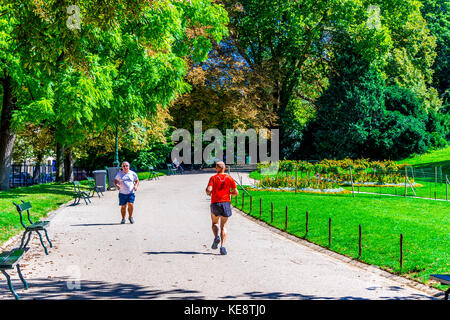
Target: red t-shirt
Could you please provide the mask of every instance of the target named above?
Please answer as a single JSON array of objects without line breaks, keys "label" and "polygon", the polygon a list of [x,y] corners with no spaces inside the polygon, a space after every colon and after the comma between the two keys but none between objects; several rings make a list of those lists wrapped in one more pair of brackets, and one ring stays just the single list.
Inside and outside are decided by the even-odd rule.
[{"label": "red t-shirt", "polygon": [[224,202],[230,202],[230,189],[235,189],[236,187],[235,181],[231,177],[226,174],[217,174],[212,176],[209,181],[208,186],[212,186],[211,203]]}]

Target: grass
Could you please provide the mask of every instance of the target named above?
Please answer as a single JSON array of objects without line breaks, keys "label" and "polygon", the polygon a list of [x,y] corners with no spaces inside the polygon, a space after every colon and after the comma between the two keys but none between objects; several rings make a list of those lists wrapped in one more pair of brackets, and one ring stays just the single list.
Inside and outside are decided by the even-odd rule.
[{"label": "grass", "polygon": [[[139,179],[142,180],[147,180],[149,177],[149,172],[138,172],[137,174]],[[158,172],[158,176],[162,176],[167,175],[167,169],[164,169],[160,170],[155,170],[155,172]]]},{"label": "grass", "polygon": [[[259,199],[262,198],[262,220],[284,231],[285,225],[285,209],[288,205],[288,225],[287,232],[306,239],[321,246],[328,247],[328,219],[332,218],[332,241],[329,249],[353,258],[358,258],[359,224],[362,228],[362,248],[361,261],[378,266],[393,273],[400,273],[424,283],[428,281],[430,273],[448,273],[450,261],[450,227],[449,204],[445,202],[400,197],[378,196],[359,194],[354,199],[351,195],[327,195],[285,192],[249,191],[253,199],[253,206],[251,215],[259,219]],[[404,254],[402,271],[399,264],[400,254],[399,243],[400,233],[404,238]],[[274,203],[274,221],[270,223],[270,202]],[[247,195],[243,211],[249,214],[250,210],[249,199]],[[309,231],[306,235],[306,211],[309,211]],[[236,208],[242,209],[242,198],[240,194]],[[433,284],[436,288],[444,289],[443,285]],[[235,205],[234,198],[231,204]]]},{"label": "grass", "polygon": [[49,212],[55,210],[63,204],[73,199],[73,186],[69,183],[51,183],[24,187],[15,188],[8,191],[0,191],[0,246],[13,236],[23,231],[23,227],[21,226],[17,210],[12,202],[20,203],[20,200],[31,203],[32,207],[30,211],[32,221],[37,221],[42,218],[46,217]]},{"label": "grass", "polygon": [[443,174],[450,175],[450,146],[429,152],[422,155],[414,155],[405,159],[397,162],[400,163],[406,163],[417,168],[440,166],[442,166],[442,170]]}]

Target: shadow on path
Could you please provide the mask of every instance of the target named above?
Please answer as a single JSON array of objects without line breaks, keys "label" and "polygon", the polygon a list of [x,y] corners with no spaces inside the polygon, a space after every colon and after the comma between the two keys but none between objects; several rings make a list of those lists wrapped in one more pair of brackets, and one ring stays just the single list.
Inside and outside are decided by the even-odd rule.
[{"label": "shadow on path", "polygon": [[145,254],[154,255],[165,254],[169,255],[173,254],[177,254],[194,255],[215,255],[213,256],[220,255],[220,254],[209,253],[205,252],[186,251],[177,251],[167,252],[162,251],[158,252],[145,252]]},{"label": "shadow on path", "polygon": [[[349,296],[337,297],[327,297],[311,295],[305,295],[298,293],[272,292],[264,292],[255,291],[251,292],[247,292],[240,295],[228,295],[219,298],[222,299],[258,299],[256,300],[267,299],[273,300],[282,299],[287,299],[310,300],[369,300],[371,299],[360,297]],[[385,296],[377,298],[377,300],[421,300],[425,299],[432,300],[434,299],[426,295],[418,294],[414,294],[407,296],[403,297],[393,296]],[[400,291],[396,288],[390,288],[393,292]],[[368,287],[367,290],[371,290]]]},{"label": "shadow on path", "polygon": [[[73,279],[63,278],[54,278],[50,279],[31,279],[27,280],[30,290],[23,290],[23,286],[20,285],[19,281],[13,281],[13,284],[20,298],[24,300],[31,299],[71,299],[75,300],[102,299],[170,299],[187,300],[206,299],[198,291],[175,288],[172,290],[159,290],[151,287],[125,283],[112,283],[100,281],[93,281],[81,280],[79,283],[79,288],[77,288],[77,284]],[[7,286],[5,281],[1,281],[5,283],[0,283],[0,295],[6,299],[14,299]]]},{"label": "shadow on path", "polygon": [[80,224],[70,225],[73,226],[106,226],[121,225],[121,223],[95,223],[93,224]]},{"label": "shadow on path", "polygon": [[[198,291],[176,288],[169,290],[162,290],[147,286],[143,286],[135,284],[115,283],[81,280],[78,287],[75,286],[79,284],[72,279],[64,277],[59,278],[45,279],[27,279],[30,286],[30,290],[24,290],[19,279],[13,279],[13,284],[21,299],[26,300],[54,300],[58,299],[77,300],[125,299],[139,299],[188,300],[206,300],[207,298]],[[303,300],[368,300],[365,298],[352,296],[332,297],[299,294],[301,293],[251,291],[235,295],[228,295],[217,298],[220,299],[263,300],[282,300],[286,299]],[[431,300],[434,298],[419,294],[413,294],[405,297],[387,296],[378,297],[379,299],[388,300],[412,300],[427,299]],[[14,300],[6,284],[6,281],[0,281],[0,295],[1,299]],[[393,293],[399,291],[397,287],[391,287]],[[367,288],[367,290],[373,290],[373,288]]]}]

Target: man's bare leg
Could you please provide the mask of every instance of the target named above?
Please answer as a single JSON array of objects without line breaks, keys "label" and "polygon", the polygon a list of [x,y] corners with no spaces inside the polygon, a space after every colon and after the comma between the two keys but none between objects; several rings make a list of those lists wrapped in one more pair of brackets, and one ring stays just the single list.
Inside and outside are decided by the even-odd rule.
[{"label": "man's bare leg", "polygon": [[126,207],[128,206],[124,205],[122,206],[121,207],[121,211],[122,219],[125,219],[126,215]]},{"label": "man's bare leg", "polygon": [[134,204],[132,203],[128,203],[128,212],[129,218],[131,218],[133,213],[134,208]]},{"label": "man's bare leg", "polygon": [[217,237],[219,233],[219,216],[216,216],[212,213],[211,212],[212,229],[215,238],[216,237]]},{"label": "man's bare leg", "polygon": [[221,239],[221,246],[224,248],[227,235],[227,231],[226,227],[227,225],[228,217],[220,217],[220,221]]}]

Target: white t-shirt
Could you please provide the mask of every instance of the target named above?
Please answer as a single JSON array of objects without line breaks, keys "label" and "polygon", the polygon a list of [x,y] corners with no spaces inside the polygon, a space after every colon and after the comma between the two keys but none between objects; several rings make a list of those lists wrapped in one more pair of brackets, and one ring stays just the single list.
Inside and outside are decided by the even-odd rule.
[{"label": "white t-shirt", "polygon": [[119,184],[120,188],[119,193],[123,194],[127,194],[134,193],[134,182],[138,180],[138,177],[136,173],[130,170],[129,169],[128,173],[124,173],[124,171],[118,171],[120,172],[116,175],[115,179],[119,180]]}]

